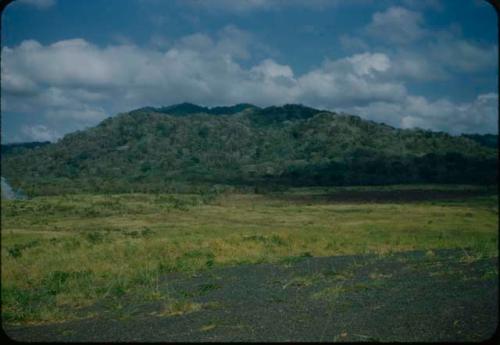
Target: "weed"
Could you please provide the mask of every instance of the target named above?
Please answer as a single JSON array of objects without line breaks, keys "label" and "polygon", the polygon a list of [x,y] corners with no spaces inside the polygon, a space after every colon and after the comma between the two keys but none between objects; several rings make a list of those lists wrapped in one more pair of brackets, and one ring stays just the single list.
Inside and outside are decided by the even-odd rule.
[{"label": "weed", "polygon": [[284,267],[290,267],[306,259],[309,256],[299,255],[297,256],[286,256],[280,259],[280,262],[286,266]]},{"label": "weed", "polygon": [[218,302],[212,301],[213,302],[208,302],[203,304],[202,307],[203,309],[210,310],[218,309],[222,307],[222,304]]},{"label": "weed", "polygon": [[8,249],[8,254],[14,258],[20,257],[22,254],[22,250],[18,246],[14,246],[14,247]]},{"label": "weed", "polygon": [[216,326],[215,324],[209,324],[202,326],[200,329],[200,331],[205,332],[212,330],[217,327]]},{"label": "weed", "polygon": [[148,237],[152,236],[155,232],[149,228],[144,228],[141,232],[141,236],[144,237]]},{"label": "weed", "polygon": [[353,278],[355,273],[348,271],[339,272],[335,270],[327,270],[320,273],[326,278],[324,279],[343,280],[348,280]]},{"label": "weed", "polygon": [[221,288],[221,286],[216,284],[203,284],[198,287],[198,292],[199,290],[200,294],[205,294],[211,291],[216,290]]},{"label": "weed", "polygon": [[262,243],[268,246],[282,246],[286,245],[286,241],[277,234],[274,234],[270,236],[254,235],[249,235],[243,236],[243,240],[246,241],[253,241]]},{"label": "weed", "polygon": [[135,230],[134,231],[128,232],[124,232],[124,235],[129,236],[133,238],[139,238],[140,236],[139,232]]},{"label": "weed", "polygon": [[369,278],[374,280],[387,279],[392,277],[392,274],[386,274],[378,273],[374,272],[369,274]]},{"label": "weed", "polygon": [[12,248],[8,248],[8,252],[11,257],[16,258],[21,257],[22,255],[23,250],[31,248],[39,245],[41,241],[37,240],[34,240],[24,244],[15,244]]},{"label": "weed", "polygon": [[312,300],[313,299],[317,299],[326,300],[332,302],[336,300],[340,295],[346,291],[342,286],[338,285],[337,286],[329,287],[322,290],[311,295]]},{"label": "weed", "polygon": [[481,276],[481,280],[498,280],[498,272],[496,269],[492,269],[487,271]]},{"label": "weed", "polygon": [[191,298],[200,296],[205,295],[212,291],[220,288],[222,286],[215,284],[202,284],[197,287],[194,291],[185,291],[181,293],[183,297]]},{"label": "weed", "polygon": [[89,279],[93,272],[87,271],[78,271],[72,272],[58,271],[54,271],[47,275],[42,282],[42,285],[49,295],[56,295],[66,290],[70,282],[77,286],[80,285]]},{"label": "weed", "polygon": [[324,278],[323,275],[319,274],[311,274],[313,275],[300,276],[292,278],[292,279],[282,286],[283,290],[289,287],[290,286],[299,287],[297,288],[307,287],[312,285],[317,282],[322,280]]},{"label": "weed", "polygon": [[199,311],[202,309],[202,304],[189,301],[185,300],[169,300],[162,311],[156,314],[158,316],[169,317],[174,316],[178,316],[187,314]]},{"label": "weed", "polygon": [[69,238],[71,239],[67,239],[61,240],[63,244],[62,249],[63,252],[70,252],[80,247],[81,245],[81,243],[79,239],[75,238]]},{"label": "weed", "polygon": [[104,236],[101,232],[93,231],[92,232],[86,233],[84,237],[89,243],[94,244],[102,243],[104,240]]}]

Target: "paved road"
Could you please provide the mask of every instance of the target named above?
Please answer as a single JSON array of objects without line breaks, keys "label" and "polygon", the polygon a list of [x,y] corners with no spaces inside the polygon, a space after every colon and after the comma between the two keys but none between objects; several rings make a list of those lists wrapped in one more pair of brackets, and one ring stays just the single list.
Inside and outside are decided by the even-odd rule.
[{"label": "paved road", "polygon": [[479,341],[492,337],[498,323],[498,258],[472,261],[464,260],[463,251],[437,251],[433,256],[422,252],[409,252],[382,257],[376,256],[346,256],[319,258],[308,258],[284,264],[261,264],[212,269],[197,276],[170,275],[163,278],[161,287],[177,299],[191,304],[192,312],[171,316],[162,315],[166,302],[129,303],[119,312],[102,312],[98,318],[38,326],[4,326],[4,331],[13,339],[23,341],[76,341],[81,342],[104,341],[177,341],[396,341]]}]

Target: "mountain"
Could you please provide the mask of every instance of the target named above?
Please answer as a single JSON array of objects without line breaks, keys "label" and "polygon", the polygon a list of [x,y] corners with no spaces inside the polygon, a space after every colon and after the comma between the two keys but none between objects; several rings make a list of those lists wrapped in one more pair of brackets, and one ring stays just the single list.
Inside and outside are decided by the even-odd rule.
[{"label": "mountain", "polygon": [[190,103],[184,103],[178,104],[165,107],[156,108],[150,107],[141,108],[135,111],[148,111],[167,114],[177,116],[189,115],[196,114],[202,114],[225,115],[234,114],[242,111],[246,109],[261,109],[251,104],[239,104],[232,106],[221,106],[210,108],[197,105]]},{"label": "mountain", "polygon": [[498,135],[488,134],[482,134],[484,135],[476,134],[463,134],[462,136],[470,139],[477,142],[482,145],[487,147],[494,148],[498,148]]},{"label": "mountain", "polygon": [[415,183],[497,183],[497,149],[481,144],[474,138],[418,129],[397,129],[387,125],[364,120],[359,117],[320,110],[300,105],[289,105],[261,108],[248,104],[210,108],[184,103],[160,108],[147,107],[110,117],[93,128],[68,134],[58,142],[33,149],[12,150],[2,154],[2,176],[6,177],[14,188],[20,188],[29,195],[82,192],[131,192],[194,191],[209,188],[215,184],[225,184],[241,186],[279,187],[294,186]]},{"label": "mountain", "polygon": [[32,142],[18,143],[2,144],[1,147],[1,153],[3,154],[11,152],[17,150],[17,151],[21,151],[24,149],[33,149],[44,146],[50,144],[50,142],[49,141],[45,141],[43,142]]}]

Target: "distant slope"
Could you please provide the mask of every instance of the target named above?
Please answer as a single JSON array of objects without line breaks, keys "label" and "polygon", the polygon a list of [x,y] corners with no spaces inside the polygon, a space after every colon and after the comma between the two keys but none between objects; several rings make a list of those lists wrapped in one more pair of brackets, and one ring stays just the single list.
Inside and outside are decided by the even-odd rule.
[{"label": "distant slope", "polygon": [[32,142],[18,143],[2,144],[1,147],[1,152],[2,154],[6,154],[16,150],[19,151],[25,149],[32,149],[44,146],[50,144],[49,140],[44,142]]},{"label": "distant slope", "polygon": [[482,134],[484,135],[476,134],[463,134],[462,136],[466,138],[468,138],[484,146],[492,148],[498,148],[498,135],[490,134]]},{"label": "distant slope", "polygon": [[145,111],[161,113],[165,114],[182,116],[183,115],[201,114],[226,115],[235,114],[248,109],[261,109],[251,104],[239,104],[232,106],[221,106],[212,108],[200,106],[190,103],[183,103],[164,107],[157,108],[151,107],[147,107],[138,109],[135,111]]},{"label": "distant slope", "polygon": [[298,105],[262,108],[249,105],[207,108],[185,103],[180,105],[158,108],[146,107],[106,119],[96,127],[69,134],[55,144],[2,156],[2,173],[16,189],[20,187],[29,195],[76,192],[107,192],[195,190],[217,184],[262,186],[381,184],[430,182],[449,183],[496,183],[496,150],[463,136],[455,137],[442,133],[420,130],[402,130],[349,115],[341,115]]}]

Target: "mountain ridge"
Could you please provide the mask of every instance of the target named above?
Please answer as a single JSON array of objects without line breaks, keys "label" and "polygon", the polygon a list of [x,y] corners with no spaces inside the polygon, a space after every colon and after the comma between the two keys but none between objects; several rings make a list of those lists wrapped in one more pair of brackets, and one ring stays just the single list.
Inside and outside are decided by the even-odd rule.
[{"label": "mountain ridge", "polygon": [[291,104],[261,108],[246,103],[227,107],[203,107],[188,103],[159,108],[146,107],[113,116],[86,130],[70,133],[56,143],[43,146],[36,149],[19,149],[2,155],[2,173],[15,188],[21,188],[30,195],[81,192],[108,192],[188,190],[220,184],[243,186],[345,185],[352,184],[433,183],[496,183],[497,170],[496,165],[497,150],[491,147],[491,137],[486,140],[487,146],[479,142],[485,138],[457,136],[418,129],[400,129],[348,115]]}]

